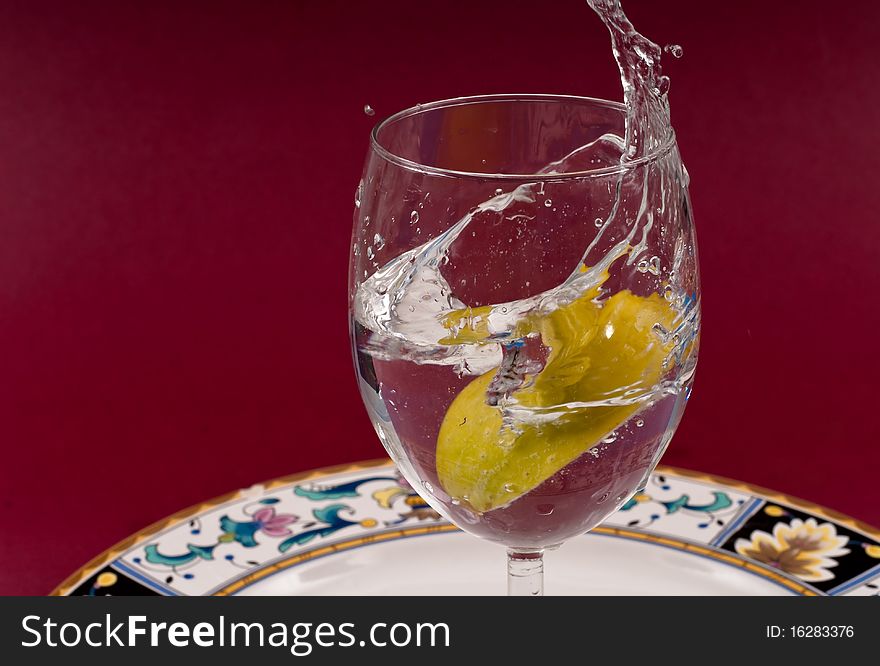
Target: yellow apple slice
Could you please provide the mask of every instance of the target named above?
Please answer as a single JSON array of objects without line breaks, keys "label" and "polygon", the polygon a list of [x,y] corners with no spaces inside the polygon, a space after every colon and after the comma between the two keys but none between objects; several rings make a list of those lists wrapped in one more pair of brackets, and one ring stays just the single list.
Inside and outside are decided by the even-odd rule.
[{"label": "yellow apple slice", "polygon": [[671,342],[665,342],[652,330],[656,323],[671,329],[675,313],[659,294],[641,298],[628,291],[619,292],[600,304],[595,301],[599,287],[569,304],[526,324],[551,350],[543,370],[535,375],[531,384],[511,394],[520,407],[559,413],[556,419],[542,423],[518,422],[514,428],[503,425],[501,407],[487,404],[487,391],[497,370],[481,375],[463,389],[448,409],[438,435],[436,462],[439,480],[447,493],[482,513],[505,505],[531,490],[598,443],[633,415],[638,405],[601,406],[567,409],[566,404],[599,402],[620,394],[625,388],[652,388],[664,374],[663,361],[671,349]]}]

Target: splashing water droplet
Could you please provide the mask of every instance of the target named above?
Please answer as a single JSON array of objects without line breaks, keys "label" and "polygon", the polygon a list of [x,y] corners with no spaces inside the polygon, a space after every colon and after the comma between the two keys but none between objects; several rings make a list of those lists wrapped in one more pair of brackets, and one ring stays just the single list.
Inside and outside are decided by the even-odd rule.
[{"label": "splashing water droplet", "polygon": [[355,196],[355,204],[356,208],[360,208],[363,194],[363,189],[364,183],[362,178],[358,185]]},{"label": "splashing water droplet", "polygon": [[637,419],[635,423],[636,427],[640,428],[644,426],[644,420],[640,418],[638,419]]},{"label": "splashing water droplet", "polygon": [[498,196],[504,193],[502,188],[497,188],[495,191],[495,195]]},{"label": "splashing water droplet", "polygon": [[363,109],[365,114],[368,116],[374,116],[375,112],[373,108],[368,104],[366,104]]},{"label": "splashing water droplet", "polygon": [[410,224],[414,224],[418,222],[420,217],[418,211],[413,210],[411,213],[410,218]]},{"label": "splashing water droplet", "polygon": [[604,220],[601,218],[597,217],[594,222],[596,228],[600,228],[604,225]]},{"label": "splashing water droplet", "polygon": [[664,52],[670,53],[674,57],[678,59],[683,56],[683,49],[680,45],[676,44],[668,44],[663,48]]},{"label": "splashing water droplet", "polygon": [[376,250],[380,250],[384,248],[385,244],[385,240],[378,232],[374,236],[373,242],[376,247]]},{"label": "splashing water droplet", "polygon": [[655,255],[650,258],[648,267],[648,271],[655,275],[660,275],[660,258]]},{"label": "splashing water droplet", "polygon": [[369,226],[370,222],[370,216],[365,216],[364,221],[364,226],[367,227]]},{"label": "splashing water droplet", "polygon": [[544,202],[545,207],[550,207],[553,205],[551,199],[546,199]]},{"label": "splashing water droplet", "polygon": [[639,273],[646,273],[648,270],[648,261],[644,259],[643,259],[638,262],[638,263],[636,267]]},{"label": "splashing water droplet", "polygon": [[667,94],[669,90],[670,86],[670,80],[668,76],[662,74],[656,81],[656,90],[657,94],[662,96]]},{"label": "splashing water droplet", "polygon": [[372,247],[368,246],[366,250],[366,254],[369,260],[372,260],[374,257],[374,252]]}]

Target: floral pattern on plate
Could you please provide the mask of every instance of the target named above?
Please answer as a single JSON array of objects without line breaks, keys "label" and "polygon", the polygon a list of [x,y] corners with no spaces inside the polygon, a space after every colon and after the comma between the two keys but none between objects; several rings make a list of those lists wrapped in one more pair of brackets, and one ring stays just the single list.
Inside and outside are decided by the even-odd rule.
[{"label": "floral pattern on plate", "polygon": [[644,490],[629,500],[603,524],[671,534],[699,543],[710,543],[723,528],[737,518],[749,505],[750,495],[730,488],[719,488],[717,484],[711,484],[661,472],[655,472]]},{"label": "floral pattern on plate", "polygon": [[780,503],[763,502],[742,525],[725,540],[722,548],[796,578],[827,594],[842,594],[876,575],[880,575],[880,544],[867,536],[832,521]]},{"label": "floral pattern on plate", "polygon": [[[389,462],[356,464],[347,469],[312,473],[243,490],[233,496],[170,519],[159,529],[148,529],[97,559],[62,585],[55,593],[92,596],[125,594],[210,595],[240,585],[259,572],[332,551],[353,541],[367,543],[403,537],[407,526],[428,525],[427,533],[454,528],[420,498]],[[880,542],[848,519],[831,520],[820,507],[797,507],[741,484],[727,484],[712,477],[660,467],[645,488],[605,522],[606,527],[624,538],[673,538],[685,548],[700,548],[749,565],[754,570],[780,575],[818,594],[877,595],[880,591]]]}]

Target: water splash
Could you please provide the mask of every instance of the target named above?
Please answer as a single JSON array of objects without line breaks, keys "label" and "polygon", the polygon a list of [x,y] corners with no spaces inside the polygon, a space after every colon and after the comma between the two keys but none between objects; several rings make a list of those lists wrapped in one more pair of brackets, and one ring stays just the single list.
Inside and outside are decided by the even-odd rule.
[{"label": "water splash", "polygon": [[[552,200],[544,197],[544,182],[524,184],[507,193],[497,189],[494,197],[482,202],[437,237],[398,256],[364,280],[356,292],[353,307],[354,317],[368,333],[360,342],[365,352],[384,360],[406,359],[420,364],[452,365],[458,374],[478,375],[503,364],[505,346],[511,342],[518,323],[526,316],[544,316],[572,302],[597,285],[611,265],[625,255],[640,273],[661,274],[658,256],[644,256],[648,247],[648,236],[656,218],[666,207],[665,189],[667,174],[661,172],[657,184],[649,183],[647,168],[641,187],[642,204],[632,220],[627,217],[622,234],[615,235],[603,257],[585,271],[586,259],[615,224],[622,196],[619,183],[612,208],[606,218],[595,218],[596,234],[570,276],[555,288],[526,298],[494,305],[485,316],[488,337],[470,344],[444,345],[438,342],[451,334],[444,318],[451,312],[468,306],[458,299],[439,268],[447,261],[450,248],[478,215],[490,211],[501,213],[516,203],[552,207]],[[653,155],[670,144],[672,137],[668,101],[669,79],[663,75],[660,63],[663,49],[636,31],[623,12],[619,0],[586,0],[609,30],[614,56],[620,72],[626,110],[625,137],[606,134],[541,169],[540,174],[563,173],[592,151],[600,149],[622,164]],[[602,405],[632,404],[679,391],[681,380],[652,387],[622,387],[602,401]],[[552,422],[565,410],[591,408],[600,404],[577,403],[545,410],[529,408],[528,417]],[[683,313],[678,337],[686,340],[683,327],[694,324],[698,307]],[[680,296],[667,284],[661,293],[670,303]],[[420,222],[418,210],[410,211],[410,225]],[[519,408],[512,404],[507,411],[514,414]],[[658,336],[674,334],[663,330]],[[679,177],[686,183],[683,170]]]},{"label": "water splash", "polygon": [[619,0],[586,0],[608,29],[611,36],[612,50],[620,72],[627,115],[625,143],[626,147],[625,159],[630,160],[651,154],[671,138],[667,93],[669,89],[669,78],[663,75],[660,62],[662,51],[658,45],[637,32],[624,13]]}]

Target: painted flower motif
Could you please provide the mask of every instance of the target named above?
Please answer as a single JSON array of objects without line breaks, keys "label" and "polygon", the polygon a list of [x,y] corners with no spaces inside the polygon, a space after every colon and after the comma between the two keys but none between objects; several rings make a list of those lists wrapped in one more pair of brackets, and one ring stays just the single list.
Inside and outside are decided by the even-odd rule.
[{"label": "painted flower motif", "polygon": [[291,535],[292,531],[285,526],[296,522],[299,517],[291,514],[275,514],[275,509],[268,507],[259,510],[253,516],[254,521],[259,523],[259,529],[269,536],[278,537]]},{"label": "painted flower motif", "polygon": [[819,525],[813,517],[805,520],[793,519],[790,524],[780,522],[774,526],[772,535],[760,530],[753,531],[750,539],[739,538],[735,543],[735,550],[741,555],[781,570],[807,582],[818,582],[830,580],[835,576],[829,569],[838,565],[834,557],[845,555],[850,552],[845,546],[849,540],[847,536],[838,536],[834,525],[828,522]]},{"label": "painted flower motif", "polygon": [[223,533],[218,539],[220,543],[237,542],[246,547],[251,548],[257,545],[254,536],[259,530],[269,536],[276,537],[287,536],[293,533],[286,526],[298,520],[298,516],[290,514],[276,514],[274,508],[268,507],[259,510],[253,514],[252,520],[243,522],[233,520],[226,516],[221,516],[220,523]]}]

